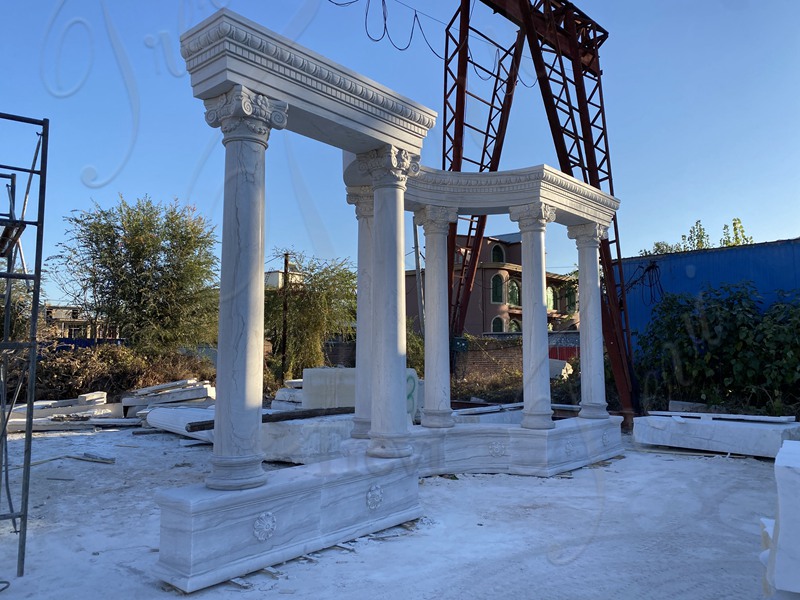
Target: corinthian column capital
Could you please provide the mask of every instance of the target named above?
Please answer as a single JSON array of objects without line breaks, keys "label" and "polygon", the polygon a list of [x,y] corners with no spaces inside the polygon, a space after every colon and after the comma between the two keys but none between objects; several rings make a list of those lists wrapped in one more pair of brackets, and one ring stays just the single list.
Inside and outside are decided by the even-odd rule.
[{"label": "corinthian column capital", "polygon": [[539,202],[525,205],[510,207],[509,212],[510,219],[519,223],[520,231],[543,231],[548,223],[554,221],[556,217],[556,209],[549,205]]},{"label": "corinthian column capital", "polygon": [[385,187],[389,186],[405,188],[406,178],[416,176],[419,172],[419,156],[413,155],[406,150],[389,145],[357,155],[359,170],[363,173],[367,173],[372,179],[375,187]]},{"label": "corinthian column capital", "polygon": [[592,246],[597,247],[601,239],[606,238],[608,227],[597,223],[585,223],[578,225],[568,226],[567,231],[569,238],[576,240],[576,244],[578,248],[585,246]]},{"label": "corinthian column capital", "polygon": [[426,206],[414,212],[414,216],[416,223],[422,226],[426,236],[438,233],[440,234],[449,232],[450,224],[457,220],[457,208],[438,206]]},{"label": "corinthian column capital", "polygon": [[346,195],[347,203],[355,206],[356,217],[359,221],[363,218],[372,218],[374,215],[374,191],[372,186],[365,185],[363,186],[348,186],[346,190],[347,196]]},{"label": "corinthian column capital", "polygon": [[217,97],[205,101],[206,112],[205,117],[207,123],[213,127],[219,127],[224,135],[223,144],[232,139],[250,139],[266,146],[271,129],[282,129],[286,127],[288,107],[286,102],[275,100],[263,95],[257,94],[241,85],[235,85],[231,90]]}]

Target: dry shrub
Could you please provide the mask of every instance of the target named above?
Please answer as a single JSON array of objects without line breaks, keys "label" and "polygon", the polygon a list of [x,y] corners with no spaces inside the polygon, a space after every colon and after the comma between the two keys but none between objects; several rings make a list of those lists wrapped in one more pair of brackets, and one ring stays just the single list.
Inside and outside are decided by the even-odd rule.
[{"label": "dry shrub", "polygon": [[96,391],[107,391],[110,400],[117,399],[126,392],[135,389],[168,382],[193,378],[215,381],[215,367],[206,359],[186,355],[176,352],[157,355],[145,354],[124,346],[99,345],[93,348],[58,349],[49,348],[42,351],[37,367],[37,398],[50,400],[74,398],[81,394]]},{"label": "dry shrub", "polygon": [[513,403],[522,401],[522,372],[518,370],[504,369],[498,372],[490,374],[481,373],[468,375],[461,379],[453,379],[451,386],[451,399],[456,400],[468,400],[473,397],[493,403]]}]

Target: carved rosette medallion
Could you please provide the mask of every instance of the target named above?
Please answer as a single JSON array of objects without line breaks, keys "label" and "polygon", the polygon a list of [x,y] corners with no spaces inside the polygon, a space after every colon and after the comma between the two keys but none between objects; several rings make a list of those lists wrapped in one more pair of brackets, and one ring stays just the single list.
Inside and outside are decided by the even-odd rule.
[{"label": "carved rosette medallion", "polygon": [[257,94],[241,85],[235,85],[231,90],[215,98],[205,101],[206,111],[205,118],[207,123],[213,127],[220,127],[225,140],[236,138],[250,138],[266,145],[271,129],[284,129],[287,124],[287,115],[288,107],[287,103],[269,98],[263,95]]},{"label": "carved rosette medallion", "polygon": [[270,512],[263,512],[255,519],[253,526],[253,534],[259,541],[263,542],[272,537],[275,531],[277,523],[275,516]]},{"label": "carved rosette medallion", "polygon": [[374,511],[382,504],[383,500],[383,491],[380,485],[374,483],[367,492],[366,497],[366,502],[368,509]]},{"label": "carved rosette medallion", "polygon": [[495,441],[489,443],[489,452],[492,457],[500,457],[506,454],[506,447],[504,443]]},{"label": "carved rosette medallion", "polygon": [[566,455],[569,457],[573,454],[575,449],[572,440],[568,439],[565,444],[565,447],[564,447]]}]

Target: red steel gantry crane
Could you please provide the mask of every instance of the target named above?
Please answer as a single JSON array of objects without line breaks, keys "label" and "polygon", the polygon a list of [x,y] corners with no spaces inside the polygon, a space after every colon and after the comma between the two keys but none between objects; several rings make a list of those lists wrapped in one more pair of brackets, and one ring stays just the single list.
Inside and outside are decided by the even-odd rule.
[{"label": "red steel gantry crane", "polygon": [[[507,49],[471,25],[470,0],[460,0],[460,5],[446,29],[445,51],[443,169],[457,171],[467,170],[490,171],[498,170],[520,66],[525,47],[529,48],[561,171],[610,194],[614,193],[605,118],[598,51],[609,33],[567,0],[480,0],[483,4],[519,27],[515,40]],[[600,259],[603,275],[603,327],[604,339],[625,419],[623,427],[632,427],[632,417],[640,412],[631,356],[632,350],[620,250],[618,224],[615,216],[607,238],[601,242]],[[486,221],[486,216],[472,216],[462,219],[468,222],[466,238],[460,252],[457,246],[458,223],[451,224],[449,235],[449,271],[451,278],[450,326],[453,337],[462,335],[466,313],[477,270]],[[494,64],[489,67],[480,64],[468,46],[471,37],[495,48]],[[491,90],[486,97],[467,85],[470,68]],[[469,157],[465,148],[466,135],[479,139],[477,152]],[[454,259],[458,252],[463,258],[461,269],[455,269]],[[467,101],[476,109],[467,116]]]}]

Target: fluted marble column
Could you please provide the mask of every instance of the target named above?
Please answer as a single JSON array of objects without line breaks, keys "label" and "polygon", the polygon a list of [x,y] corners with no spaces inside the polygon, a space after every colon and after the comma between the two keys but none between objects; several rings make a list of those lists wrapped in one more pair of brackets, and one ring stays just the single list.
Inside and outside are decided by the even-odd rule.
[{"label": "fluted marble column", "polygon": [[350,435],[354,438],[368,438],[371,422],[373,362],[372,290],[374,192],[371,186],[358,186],[347,188],[347,202],[354,205],[358,224],[357,305],[355,401],[354,425]]},{"label": "fluted marble column", "polygon": [[535,203],[510,209],[510,220],[518,222],[521,233],[522,263],[522,309],[523,357],[523,397],[524,401],[522,427],[530,429],[549,429],[555,426],[552,417],[549,370],[549,349],[547,315],[545,253],[545,233],[547,223],[555,220],[555,209],[545,204]]},{"label": "fluted marble column", "polygon": [[221,127],[225,149],[225,172],[217,370],[217,391],[212,472],[206,479],[206,486],[215,489],[236,490],[261,486],[267,479],[262,467],[263,454],[260,439],[263,380],[264,338],[263,328],[264,284],[265,152],[271,128],[282,129],[286,126],[287,106],[238,85],[222,96],[206,101],[206,121],[213,127]]},{"label": "fluted marble column", "polygon": [[579,283],[580,337],[581,403],[580,417],[598,419],[608,418],[606,407],[602,325],[602,306],[599,269],[599,242],[606,235],[607,227],[593,223],[568,227],[568,237],[576,240],[579,256]]},{"label": "fluted marble column", "polygon": [[432,206],[428,206],[414,213],[416,220],[424,227],[426,254],[425,267],[425,291],[426,295],[425,318],[425,373],[424,402],[421,423],[424,427],[446,428],[455,424],[452,414],[450,392],[448,301],[447,236],[450,223],[457,219],[457,209]]},{"label": "fluted marble column", "polygon": [[408,456],[413,452],[408,440],[406,397],[406,329],[403,210],[406,178],[419,172],[418,157],[412,157],[407,151],[390,146],[358,155],[359,169],[371,177],[374,189],[373,258],[372,315],[373,344],[372,349],[372,403],[369,455],[388,458]]}]

